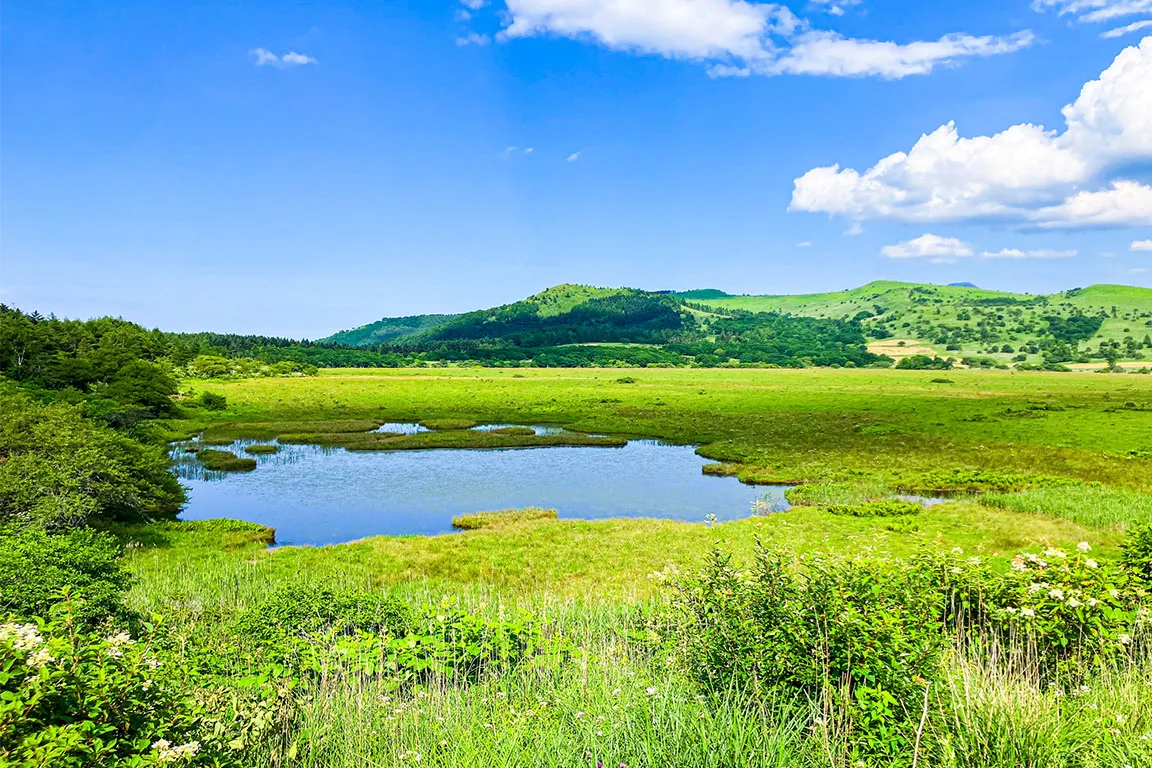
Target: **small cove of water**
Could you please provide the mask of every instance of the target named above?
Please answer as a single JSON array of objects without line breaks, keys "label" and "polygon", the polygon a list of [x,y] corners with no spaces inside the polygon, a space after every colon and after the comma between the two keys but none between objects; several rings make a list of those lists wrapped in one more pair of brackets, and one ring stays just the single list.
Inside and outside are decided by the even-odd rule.
[{"label": "small cove of water", "polygon": [[[561,519],[599,519],[619,517],[646,517],[702,522],[712,515],[721,522],[749,517],[755,502],[764,498],[766,507],[785,508],[784,486],[750,487],[731,477],[706,476],[700,472],[705,460],[688,447],[648,440],[632,440],[623,448],[569,447],[487,450],[457,450],[451,449],[353,452],[310,445],[282,445],[276,454],[256,456],[257,470],[244,473],[205,473],[194,460],[178,461],[178,473],[191,492],[181,519],[192,520],[226,517],[253,521],[276,528],[278,544],[317,545],[345,542],[375,535],[428,535],[452,532],[451,517],[472,512],[533,506],[557,509]],[[390,424],[381,429],[399,432],[415,425]],[[239,456],[251,441],[239,441],[231,447]],[[556,427],[538,427],[551,433]]]}]

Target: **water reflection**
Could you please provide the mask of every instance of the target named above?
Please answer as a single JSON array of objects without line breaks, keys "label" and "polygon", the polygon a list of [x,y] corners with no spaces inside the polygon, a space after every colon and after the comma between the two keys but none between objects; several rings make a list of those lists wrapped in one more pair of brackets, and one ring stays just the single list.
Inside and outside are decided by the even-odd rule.
[{"label": "water reflection", "polygon": [[[421,535],[451,532],[451,517],[471,512],[535,506],[557,509],[561,518],[651,517],[703,522],[713,516],[720,522],[785,508],[784,486],[750,487],[733,478],[702,475],[703,460],[691,446],[670,445],[650,440],[635,440],[622,448],[570,447],[488,450],[434,450],[354,452],[311,445],[281,445],[278,453],[252,456],[258,464],[256,471],[240,473],[205,472],[184,444],[173,449],[177,473],[190,489],[190,500],[181,518],[191,520],[230,516],[275,527],[280,544],[331,544],[376,535]],[[225,449],[244,456],[243,447],[260,441],[238,441]]]}]

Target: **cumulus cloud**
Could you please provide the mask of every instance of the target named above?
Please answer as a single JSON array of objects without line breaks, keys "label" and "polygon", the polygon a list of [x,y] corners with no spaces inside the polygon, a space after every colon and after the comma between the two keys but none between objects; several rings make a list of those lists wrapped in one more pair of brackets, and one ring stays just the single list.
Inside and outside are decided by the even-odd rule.
[{"label": "cumulus cloud", "polygon": [[1134,241],[1130,244],[1129,249],[1131,251],[1152,252],[1152,239],[1144,240]]},{"label": "cumulus cloud", "polygon": [[[506,39],[545,35],[591,40],[612,48],[709,63],[712,76],[734,76],[799,74],[835,76],[879,76],[893,79],[930,72],[938,66],[953,64],[965,58],[1009,53],[1032,44],[1035,38],[1028,31],[1001,37],[948,34],[936,40],[906,43],[846,38],[834,32],[817,30],[784,5],[729,0],[507,0],[507,23],[498,37]],[[855,2],[817,2],[823,8],[833,13]]]},{"label": "cumulus cloud", "polygon": [[970,244],[956,238],[943,237],[929,233],[914,239],[883,247],[880,252],[883,256],[893,259],[915,259],[928,258],[933,263],[953,263],[960,258],[975,258],[989,260],[1060,259],[1074,257],[1078,251],[1072,250],[1003,248],[997,251],[982,251],[977,253]]},{"label": "cumulus cloud", "polygon": [[1076,100],[1062,109],[1066,127],[1062,133],[1032,124],[1017,124],[991,136],[961,137],[955,123],[948,123],[921,137],[909,151],[891,154],[863,172],[837,165],[814,168],[795,180],[790,209],[844,215],[857,220],[881,218],[928,222],[1000,218],[1023,226],[1050,227],[1116,226],[1152,224],[1152,186],[1116,177],[1126,165],[1152,159],[1152,36],[1121,52],[1099,78],[1085,84]]},{"label": "cumulus cloud", "polygon": [[583,150],[577,151],[570,154],[567,158],[567,162],[572,163],[576,162],[579,158]]},{"label": "cumulus cloud", "polygon": [[254,57],[256,66],[272,66],[278,68],[289,68],[302,65],[318,63],[316,59],[310,56],[290,51],[281,57],[265,48],[256,48],[249,53]]},{"label": "cumulus cloud", "polygon": [[936,260],[952,260],[958,257],[968,257],[974,254],[970,245],[956,238],[943,237],[928,233],[917,238],[892,245],[884,246],[881,250],[881,254],[892,259],[912,259],[930,257]]}]

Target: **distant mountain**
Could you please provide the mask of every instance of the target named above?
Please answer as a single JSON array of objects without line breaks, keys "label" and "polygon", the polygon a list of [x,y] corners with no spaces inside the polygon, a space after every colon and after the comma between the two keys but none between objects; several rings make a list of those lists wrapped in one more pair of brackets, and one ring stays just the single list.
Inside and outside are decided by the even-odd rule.
[{"label": "distant mountain", "polygon": [[417,335],[442,325],[456,318],[457,315],[431,314],[402,317],[387,318],[353,329],[338,332],[320,341],[324,343],[329,343],[360,347],[370,347]]},{"label": "distant mountain", "polygon": [[954,283],[949,283],[948,286],[951,287],[964,287],[977,288],[979,287],[970,282],[958,282]]},{"label": "distant mountain", "polygon": [[[320,340],[394,353],[446,360],[547,360],[554,364],[609,364],[613,362],[682,364],[685,358],[709,364],[759,362],[790,365],[804,359],[831,364],[871,364],[879,354],[898,359],[916,353],[968,359],[972,365],[1092,363],[1097,360],[1140,360],[1152,354],[1152,290],[1127,286],[1096,285],[1049,295],[1031,295],[985,290],[966,283],[942,286],[878,280],[852,290],[806,295],[734,295],[713,288],[673,293],[564,284],[508,305],[459,314],[388,318]],[[597,345],[616,349],[590,350]]]}]

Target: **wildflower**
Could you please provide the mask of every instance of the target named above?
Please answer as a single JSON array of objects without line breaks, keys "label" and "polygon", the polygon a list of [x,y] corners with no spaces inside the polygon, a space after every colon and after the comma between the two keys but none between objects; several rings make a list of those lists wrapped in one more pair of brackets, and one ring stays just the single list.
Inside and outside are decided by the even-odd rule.
[{"label": "wildflower", "polygon": [[174,747],[171,746],[171,742],[165,739],[161,739],[152,744],[152,748],[158,752],[158,760],[161,762],[174,762],[184,759],[190,759],[199,752],[201,746],[199,741],[194,741]]},{"label": "wildflower", "polygon": [[1049,596],[1055,600],[1060,601],[1064,599],[1064,594],[1062,590],[1057,588],[1049,591]]},{"label": "wildflower", "polygon": [[577,711],[577,712],[573,714],[576,719],[580,719],[584,717],[585,713],[582,711]]},{"label": "wildflower", "polygon": [[1110,589],[1109,588],[1108,593],[1113,599],[1118,599],[1119,597],[1119,591],[1115,589]]},{"label": "wildflower", "polygon": [[1047,585],[1043,582],[1031,583],[1028,588],[1028,592],[1033,594],[1042,591]]},{"label": "wildflower", "polygon": [[962,570],[958,567],[953,567],[950,569],[950,573],[955,574],[961,574]]},{"label": "wildflower", "polygon": [[981,563],[980,557],[974,556],[967,560],[967,564],[975,566]]},{"label": "wildflower", "polygon": [[1004,609],[1004,612],[1010,615],[1014,615],[1017,613],[1017,609],[1014,607],[1009,606]]},{"label": "wildflower", "polygon": [[1047,548],[1044,553],[1045,556],[1051,558],[1062,558],[1066,557],[1066,553],[1061,550],[1053,548]]},{"label": "wildflower", "polygon": [[1024,560],[1022,556],[1018,555],[1013,558],[1011,565],[1013,571],[1021,572],[1027,570],[1027,567]]},{"label": "wildflower", "polygon": [[1077,598],[1073,597],[1069,597],[1067,601],[1067,605],[1072,608],[1076,608],[1080,606],[1081,602]]},{"label": "wildflower", "polygon": [[1120,644],[1126,646],[1131,645],[1132,641],[1131,635],[1123,633],[1118,636],[1117,640]]},{"label": "wildflower", "polygon": [[614,688],[610,694],[614,697],[619,696],[621,693],[621,689],[619,688]]},{"label": "wildflower", "polygon": [[1079,695],[1084,696],[1091,694],[1091,689],[1089,686],[1082,684],[1078,689]]},{"label": "wildflower", "polygon": [[1085,602],[1088,606],[1093,608],[1097,605],[1099,601],[1095,598],[1090,598]]},{"label": "wildflower", "polygon": [[26,662],[29,667],[37,668],[41,668],[52,662],[57,661],[55,657],[51,655],[46,647],[41,647],[28,656]]},{"label": "wildflower", "polygon": [[131,645],[135,643],[127,631],[120,631],[122,632],[110,637],[105,641],[110,645],[118,647]]},{"label": "wildflower", "polygon": [[1085,566],[1091,569],[1095,569],[1098,568],[1098,563],[1093,559],[1088,558],[1085,562]]},{"label": "wildflower", "polygon": [[657,695],[657,689],[654,687],[646,687],[646,693],[649,697]]},{"label": "wildflower", "polygon": [[1088,543],[1081,541],[1077,546],[1078,551],[1082,553],[1086,553],[1090,551],[1092,547]]},{"label": "wildflower", "polygon": [[964,555],[964,550],[959,547],[955,547],[950,550],[950,554],[957,555]]},{"label": "wildflower", "polygon": [[22,625],[11,623],[0,625],[0,641],[11,641],[15,649],[24,651],[33,649],[43,644],[43,639],[39,634],[37,626],[31,623]]},{"label": "wildflower", "polygon": [[161,662],[153,657],[149,656],[145,656],[143,660],[144,664],[150,669],[155,670],[160,666]]},{"label": "wildflower", "polygon": [[1022,617],[1029,618],[1035,617],[1035,611],[1030,608],[1025,608],[1020,611]]}]

